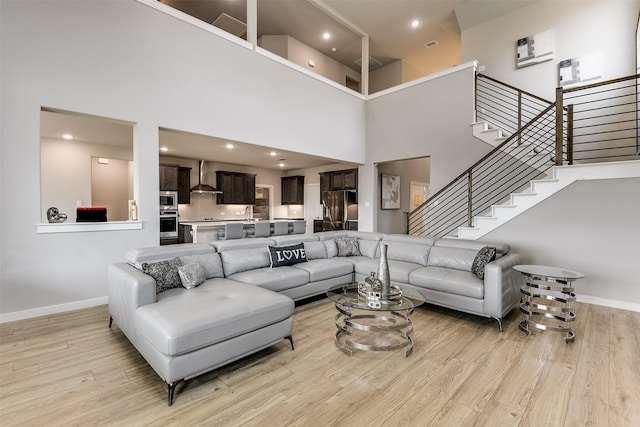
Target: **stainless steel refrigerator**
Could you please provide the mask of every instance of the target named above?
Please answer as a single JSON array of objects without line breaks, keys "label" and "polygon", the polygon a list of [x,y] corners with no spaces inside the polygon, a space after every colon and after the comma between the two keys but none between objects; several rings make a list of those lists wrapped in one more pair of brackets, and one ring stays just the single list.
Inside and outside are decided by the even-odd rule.
[{"label": "stainless steel refrigerator", "polygon": [[357,197],[357,193],[352,190],[340,190],[338,191],[325,191],[322,198],[323,202],[323,208],[324,212],[323,225],[323,230],[338,230],[345,229],[348,221],[356,221],[358,216]]}]

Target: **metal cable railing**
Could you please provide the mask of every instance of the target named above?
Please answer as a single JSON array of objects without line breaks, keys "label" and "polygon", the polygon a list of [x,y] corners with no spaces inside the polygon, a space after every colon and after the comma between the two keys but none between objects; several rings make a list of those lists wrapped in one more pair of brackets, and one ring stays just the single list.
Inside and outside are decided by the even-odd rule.
[{"label": "metal cable railing", "polygon": [[640,152],[639,137],[639,99],[638,82],[639,74],[627,77],[580,87],[562,90],[560,101],[568,110],[566,140],[568,141],[570,153],[570,163],[595,163],[637,159]]},{"label": "metal cable railing", "polygon": [[513,134],[525,124],[529,122],[538,114],[553,102],[506,84],[482,74],[478,74],[476,80],[476,121],[486,121],[492,126],[500,129],[507,135]]},{"label": "metal cable railing", "polygon": [[[454,233],[459,226],[471,225],[471,219],[488,211],[492,204],[508,199],[509,195],[524,188],[532,180],[545,176],[554,165],[555,118],[555,105],[551,104],[492,151],[409,214],[408,221],[408,232],[413,235],[446,236]],[[518,145],[518,140],[528,141]]]},{"label": "metal cable railing", "polygon": [[508,201],[510,194],[526,188],[531,180],[544,178],[554,165],[639,159],[639,108],[638,75],[571,89],[557,88],[555,102],[551,102],[479,73],[476,79],[476,121],[483,120],[511,135],[497,147],[410,213],[407,226],[408,234],[436,236],[455,235],[459,226],[472,226],[472,218],[488,213],[492,205]]}]

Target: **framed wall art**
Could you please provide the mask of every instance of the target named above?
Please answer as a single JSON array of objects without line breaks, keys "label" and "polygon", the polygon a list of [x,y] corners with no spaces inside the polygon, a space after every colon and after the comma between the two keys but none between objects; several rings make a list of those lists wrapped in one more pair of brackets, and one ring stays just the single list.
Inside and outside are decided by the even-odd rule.
[{"label": "framed wall art", "polygon": [[396,175],[381,173],[381,209],[400,209],[400,176]]}]

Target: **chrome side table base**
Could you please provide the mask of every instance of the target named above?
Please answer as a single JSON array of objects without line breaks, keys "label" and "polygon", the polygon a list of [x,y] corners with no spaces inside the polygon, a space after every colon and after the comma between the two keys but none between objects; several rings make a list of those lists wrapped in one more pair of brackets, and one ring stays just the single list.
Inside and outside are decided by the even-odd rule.
[{"label": "chrome side table base", "polygon": [[396,297],[385,299],[371,299],[360,293],[357,283],[328,291],[327,296],[334,301],[337,312],[335,319],[336,332],[335,337],[336,346],[346,354],[353,355],[355,350],[372,351],[382,351],[403,350],[406,357],[412,353],[414,343],[412,338],[413,326],[411,316],[415,307],[424,302],[416,297],[405,297],[400,291]]},{"label": "chrome side table base", "polygon": [[532,332],[532,328],[566,333],[565,339],[567,343],[575,341],[575,333],[569,324],[574,321],[576,316],[571,305],[576,299],[573,283],[576,280],[585,276],[581,273],[553,267],[526,265],[518,265],[513,268],[522,273],[525,278],[525,284],[520,290],[522,295],[519,308],[526,318],[519,323],[519,328],[529,336]]},{"label": "chrome side table base", "polygon": [[405,356],[409,356],[413,349],[413,341],[411,335],[413,331],[413,325],[410,317],[413,312],[413,308],[403,313],[395,311],[388,311],[389,315],[377,314],[353,314],[349,308],[336,303],[337,314],[335,318],[336,331],[335,340],[337,347],[347,354],[352,356],[353,350],[376,351],[389,351],[403,349]]}]

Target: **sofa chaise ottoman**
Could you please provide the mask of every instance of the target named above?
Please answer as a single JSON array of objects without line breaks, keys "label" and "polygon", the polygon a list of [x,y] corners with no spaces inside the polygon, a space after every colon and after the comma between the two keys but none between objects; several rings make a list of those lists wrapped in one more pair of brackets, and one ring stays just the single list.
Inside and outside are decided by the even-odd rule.
[{"label": "sofa chaise ottoman", "polygon": [[[116,263],[109,266],[109,308],[111,320],[115,322],[139,352],[168,386],[168,404],[172,406],[175,387],[180,380],[187,380],[273,345],[285,338],[289,340],[293,350],[292,326],[293,300],[285,295],[223,278],[220,257],[209,244],[186,244],[131,250],[126,255],[128,263]],[[157,265],[179,258],[183,266],[195,261],[205,266],[206,280],[196,287],[187,290],[183,286],[157,292],[157,280],[144,272],[145,266]]]}]

